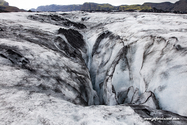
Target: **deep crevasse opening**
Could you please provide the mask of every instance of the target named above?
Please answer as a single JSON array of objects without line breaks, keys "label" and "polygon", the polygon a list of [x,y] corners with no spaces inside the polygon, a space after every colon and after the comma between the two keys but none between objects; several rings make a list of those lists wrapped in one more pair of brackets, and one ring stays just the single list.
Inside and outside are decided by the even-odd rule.
[{"label": "deep crevasse opening", "polygon": [[[166,108],[170,104],[166,100],[168,94],[168,90],[174,90],[169,84],[174,84],[177,78],[169,71],[168,62],[166,57],[171,58],[173,66],[176,65],[175,59],[171,57],[170,52],[180,58],[180,53],[184,48],[178,45],[172,44],[165,44],[167,43],[171,43],[172,39],[175,41],[174,37],[170,37],[171,34],[167,36],[160,36],[156,33],[161,29],[155,30],[155,25],[151,25],[151,20],[150,15],[136,13],[130,14],[123,14],[124,18],[119,18],[119,15],[116,16],[108,14],[102,15],[93,14],[91,19],[88,20],[90,25],[94,21],[99,19],[100,20],[97,16],[103,16],[101,20],[104,22],[98,25],[94,22],[95,28],[91,29],[86,29],[82,35],[86,36],[86,39],[89,44],[89,49],[87,53],[88,59],[88,63],[86,63],[92,77],[92,81],[93,87],[97,92],[100,99],[100,104],[114,105],[116,104],[129,103],[142,104],[150,106],[150,102],[154,102],[155,98],[153,95],[156,94],[156,99],[160,99],[159,104]],[[111,32],[118,34],[123,34],[127,35],[127,40],[123,39],[124,41],[129,43],[124,46],[119,44],[123,44],[123,41],[120,41],[120,38],[118,44],[113,44],[117,41],[117,35],[110,35],[107,37],[99,41],[98,47],[93,57],[91,56],[92,54],[93,46],[99,37],[102,38],[102,34],[107,34],[107,30],[104,30],[104,27],[111,30]],[[118,53],[122,47],[126,47],[124,50],[128,53],[125,55]],[[167,78],[171,75],[173,76],[171,82]],[[160,15],[153,15],[154,19],[158,16],[160,19]],[[125,56],[122,58],[114,59],[118,56]],[[122,84],[119,79],[124,79]],[[154,64],[160,62],[162,65]],[[118,74],[122,72],[124,75],[119,75]],[[86,60],[85,62],[87,62],[86,56],[83,56]],[[150,20],[148,24],[146,20]],[[127,32],[123,30],[127,28]],[[184,84],[180,81],[180,85]],[[165,85],[169,85],[169,87],[165,87]],[[167,57],[162,55],[167,54]],[[112,23],[110,19],[113,19]],[[125,76],[125,79],[121,78]],[[87,15],[84,16],[90,16],[89,14]],[[175,52],[177,49],[178,53]],[[161,27],[163,25],[160,23]],[[138,101],[136,100],[142,98]],[[119,48],[116,46],[119,45]],[[131,39],[130,43],[129,40]],[[125,87],[118,87],[123,86]]]}]

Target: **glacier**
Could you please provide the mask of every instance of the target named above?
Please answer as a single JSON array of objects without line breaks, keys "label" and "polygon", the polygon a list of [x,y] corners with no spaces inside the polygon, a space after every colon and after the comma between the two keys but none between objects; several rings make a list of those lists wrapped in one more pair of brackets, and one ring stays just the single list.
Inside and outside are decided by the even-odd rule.
[{"label": "glacier", "polygon": [[[132,12],[91,13],[85,12],[45,12],[37,13],[21,12],[19,13],[0,13],[0,99],[0,125],[18,124],[23,125],[72,125],[76,124],[85,125],[99,124],[130,125],[177,125],[187,125],[187,105],[186,65],[187,59],[186,55],[187,47],[187,30],[186,15],[146,13]],[[179,120],[148,120],[144,120],[147,118],[176,118]]]}]

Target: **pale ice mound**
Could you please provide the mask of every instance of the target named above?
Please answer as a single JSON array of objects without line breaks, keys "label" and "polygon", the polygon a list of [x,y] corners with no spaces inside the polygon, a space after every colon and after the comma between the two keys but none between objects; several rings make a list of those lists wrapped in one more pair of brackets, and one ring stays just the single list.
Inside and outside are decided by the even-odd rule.
[{"label": "pale ice mound", "polygon": [[84,107],[73,104],[64,100],[58,95],[53,93],[50,96],[43,92],[31,92],[27,90],[24,90],[20,88],[10,87],[1,87],[0,92],[0,107],[1,105],[0,111],[1,115],[0,116],[0,125],[17,125],[15,124],[23,125],[135,125],[150,125],[150,123],[142,119],[139,115],[135,113],[133,109],[128,106],[94,106]]}]

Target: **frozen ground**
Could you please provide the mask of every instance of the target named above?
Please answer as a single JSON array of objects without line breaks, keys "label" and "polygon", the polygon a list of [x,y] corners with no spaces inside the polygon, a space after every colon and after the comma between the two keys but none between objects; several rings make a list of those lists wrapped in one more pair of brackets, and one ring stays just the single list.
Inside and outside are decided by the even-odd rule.
[{"label": "frozen ground", "polygon": [[[186,65],[187,59],[186,53],[187,49],[187,21],[187,15],[164,14],[142,13],[99,13],[71,12],[67,13],[0,13],[0,115],[0,125],[15,125],[19,124],[24,125],[85,125],[98,125],[102,124],[111,125],[146,125],[150,124],[161,125],[187,125],[187,107],[185,106],[187,103],[187,87],[186,83],[187,69]],[[158,118],[156,117],[173,118],[177,118],[177,120],[146,121],[144,118]]]}]

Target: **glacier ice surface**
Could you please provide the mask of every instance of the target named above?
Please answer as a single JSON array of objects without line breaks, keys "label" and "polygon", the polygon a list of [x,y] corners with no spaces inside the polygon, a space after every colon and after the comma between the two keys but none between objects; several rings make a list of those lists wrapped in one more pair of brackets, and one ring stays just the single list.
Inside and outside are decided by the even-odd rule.
[{"label": "glacier ice surface", "polygon": [[[173,125],[177,124],[186,125],[185,120],[180,121],[156,122],[149,122],[144,120],[145,117],[151,118],[160,116],[171,117],[176,117],[181,119],[187,119],[179,115],[187,116],[186,97],[187,88],[186,83],[186,66],[187,30],[186,15],[142,13],[97,13],[75,12],[68,12],[67,14],[57,13],[1,13],[0,18],[0,102],[0,119],[0,124],[44,124],[57,125],[62,124],[66,125],[71,124],[89,125],[102,124],[131,125],[168,124]],[[82,18],[87,18],[87,20],[82,21]],[[111,106],[98,105],[105,104]]]}]

